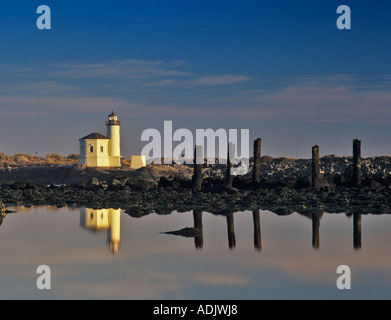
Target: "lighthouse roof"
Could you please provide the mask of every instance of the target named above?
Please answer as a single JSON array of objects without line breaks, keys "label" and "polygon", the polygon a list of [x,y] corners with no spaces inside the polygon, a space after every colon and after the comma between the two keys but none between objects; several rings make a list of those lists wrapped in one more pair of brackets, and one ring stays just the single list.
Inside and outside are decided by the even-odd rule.
[{"label": "lighthouse roof", "polygon": [[104,139],[108,140],[110,139],[105,136],[104,136],[101,134],[95,132],[93,133],[92,133],[80,139],[80,140],[93,139]]},{"label": "lighthouse roof", "polygon": [[116,115],[114,111],[112,111],[112,113],[108,116],[110,117],[117,116],[117,113]]}]

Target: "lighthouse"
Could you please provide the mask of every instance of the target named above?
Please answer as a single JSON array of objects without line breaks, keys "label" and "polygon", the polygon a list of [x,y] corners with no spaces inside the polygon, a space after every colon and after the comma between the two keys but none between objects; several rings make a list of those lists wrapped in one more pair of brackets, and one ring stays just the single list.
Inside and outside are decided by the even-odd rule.
[{"label": "lighthouse", "polygon": [[86,165],[88,167],[121,167],[120,137],[120,122],[117,115],[113,112],[108,117],[108,121],[106,121],[107,129],[107,135],[105,136],[99,133],[94,132],[80,139],[79,138],[80,146],[79,163]]},{"label": "lighthouse", "polygon": [[107,128],[107,137],[109,140],[109,157],[110,167],[116,167],[121,166],[120,140],[120,123],[118,119],[118,115],[114,113],[114,111],[112,111],[112,112],[108,117],[108,121],[106,122]]}]

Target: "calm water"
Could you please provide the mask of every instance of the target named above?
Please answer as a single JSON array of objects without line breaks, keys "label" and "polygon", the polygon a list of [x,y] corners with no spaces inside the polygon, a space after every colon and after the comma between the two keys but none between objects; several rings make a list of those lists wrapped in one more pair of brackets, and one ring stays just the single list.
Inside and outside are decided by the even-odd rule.
[{"label": "calm water", "polygon": [[[13,208],[17,213],[8,214],[0,227],[0,299],[226,299],[391,299],[391,215],[359,215],[348,217],[344,214],[314,214],[310,217],[295,213],[288,216],[279,216],[269,211],[251,212],[238,212],[226,217],[203,212],[172,213],[168,215],[151,214],[140,218],[134,218],[119,210],[95,210],[84,208],[66,208],[39,207],[35,208]],[[348,265],[352,269],[351,290],[338,290],[336,284],[337,277],[336,270],[339,265]],[[37,290],[37,267],[44,264],[51,268],[51,290]],[[193,226],[202,224],[202,236],[189,238],[161,233]]]}]

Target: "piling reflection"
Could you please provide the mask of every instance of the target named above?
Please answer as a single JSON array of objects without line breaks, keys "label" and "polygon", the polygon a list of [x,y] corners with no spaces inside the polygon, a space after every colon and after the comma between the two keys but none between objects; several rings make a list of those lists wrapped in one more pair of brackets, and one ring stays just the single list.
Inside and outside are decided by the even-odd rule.
[{"label": "piling reflection", "polygon": [[229,249],[234,249],[236,246],[236,240],[234,228],[234,221],[233,212],[231,212],[226,215],[227,225],[228,239],[228,243]]},{"label": "piling reflection", "polygon": [[194,228],[200,231],[198,235],[194,237],[195,248],[198,249],[202,249],[203,247],[203,234],[202,215],[202,210],[201,210],[197,209],[199,210],[194,210],[193,212]]},{"label": "piling reflection", "polygon": [[107,230],[107,241],[110,252],[114,254],[118,251],[120,240],[120,221],[121,209],[94,209],[81,207],[80,210],[80,226],[88,230],[94,231],[94,232]]},{"label": "piling reflection", "polygon": [[353,246],[355,250],[361,249],[361,214],[359,213],[354,213],[353,216]]},{"label": "piling reflection", "polygon": [[298,213],[311,219],[312,223],[312,247],[316,250],[318,250],[320,246],[320,221],[324,213],[325,212],[321,209],[316,209],[312,210],[300,212]]},{"label": "piling reflection", "polygon": [[[121,209],[102,209],[80,208],[80,224],[83,228],[94,231],[98,231],[107,230],[107,241],[110,252],[114,253],[118,251],[120,240],[120,221]],[[204,213],[201,209],[196,209],[192,211],[193,216],[194,228],[186,228],[176,231],[163,233],[172,234],[194,238],[194,245],[196,250],[202,249],[204,246],[203,221],[202,217]],[[312,220],[312,247],[317,250],[320,248],[320,221],[324,213],[322,209],[316,209],[298,213]],[[235,212],[227,211],[211,213],[215,215],[225,216],[227,227],[228,248],[231,250],[236,247],[236,242],[234,216]],[[252,210],[253,234],[254,249],[261,252],[262,248],[260,214],[260,209]],[[361,248],[361,214],[357,213],[349,214],[353,216],[353,247],[357,250]],[[0,226],[4,218],[4,216],[0,216]],[[277,214],[281,213],[279,210]]]},{"label": "piling reflection", "polygon": [[[192,228],[187,227],[179,230],[162,232],[162,233],[185,237],[194,237],[195,250],[202,249],[204,245],[202,216],[204,212],[199,209],[193,210],[193,215],[194,227]],[[216,213],[208,213],[215,215],[224,216],[226,221],[227,226],[227,230],[228,248],[231,250],[236,247],[236,240],[234,222],[234,212],[226,211]],[[252,211],[253,218],[254,240],[254,247],[257,251],[261,251],[262,247],[261,240],[260,209]]]},{"label": "piling reflection", "polygon": [[[226,222],[228,246],[229,250],[235,249],[237,244],[236,240],[234,216],[239,215],[246,215],[252,212],[253,234],[253,243],[255,251],[262,251],[261,224],[261,210],[257,209],[250,212],[235,212],[228,210],[213,212],[205,212],[201,209],[194,209],[192,212],[194,227],[179,230],[165,233],[194,238],[194,245],[196,250],[204,249],[203,215],[210,214],[222,217]],[[95,209],[82,207],[72,209],[80,211],[80,226],[85,229],[91,231],[96,232],[107,231],[107,242],[109,251],[114,254],[119,251],[121,224],[121,209]],[[294,213],[306,217],[311,220],[312,232],[312,247],[317,251],[320,247],[320,221],[325,213],[323,209],[318,208],[316,209],[309,209],[302,211],[290,211],[279,209],[273,211],[267,210],[281,216],[287,216]],[[362,241],[361,237],[362,231],[362,214],[348,212],[345,216],[352,217],[353,223],[353,250],[359,250],[362,246]],[[142,213],[127,210],[125,211],[129,216],[139,218],[145,215],[152,213],[152,211],[142,211]],[[16,211],[4,210],[0,210],[0,227],[8,214],[17,212]],[[156,211],[156,214],[168,216],[175,211],[167,210]],[[18,212],[21,213],[26,210],[31,210],[31,208],[18,207]],[[54,211],[59,208],[48,206],[45,211]]]},{"label": "piling reflection", "polygon": [[260,210],[258,209],[259,210],[254,210],[252,213],[253,217],[254,233],[254,248],[259,251],[261,251],[262,247],[261,239],[261,235],[260,216]]},{"label": "piling reflection", "polygon": [[311,220],[312,218],[312,244],[313,248],[318,249],[319,249],[320,243],[319,231],[320,225],[320,220],[323,214],[323,212],[313,212],[312,215]]}]

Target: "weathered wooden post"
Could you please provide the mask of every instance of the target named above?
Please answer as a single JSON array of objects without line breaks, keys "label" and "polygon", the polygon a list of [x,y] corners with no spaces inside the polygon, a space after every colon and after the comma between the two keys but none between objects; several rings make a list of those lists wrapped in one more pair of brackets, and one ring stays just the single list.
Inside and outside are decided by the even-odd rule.
[{"label": "weathered wooden post", "polygon": [[203,247],[203,233],[202,214],[202,210],[198,209],[193,211],[194,228],[198,229],[200,232],[200,234],[195,237],[194,240],[196,249],[202,249]]},{"label": "weathered wooden post", "polygon": [[233,168],[233,163],[231,162],[231,158],[233,159],[235,155],[235,143],[234,145],[231,141],[228,145],[227,165],[227,177],[226,184],[228,187],[232,187],[234,177],[235,176],[231,174],[231,168]]},{"label": "weathered wooden post", "polygon": [[253,215],[254,233],[254,247],[256,250],[261,251],[262,247],[261,240],[261,236],[260,217],[260,210],[258,209],[253,211]]},{"label": "weathered wooden post", "polygon": [[259,138],[254,141],[254,159],[253,178],[253,183],[254,187],[259,187],[260,181],[260,177],[261,151],[261,138]]},{"label": "weathered wooden post", "polygon": [[204,160],[203,157],[203,147],[198,145],[195,146],[194,155],[194,166],[193,185],[193,191],[200,191],[202,187],[202,169]]},{"label": "weathered wooden post", "polygon": [[353,186],[359,186],[361,183],[361,140],[355,139],[353,141],[353,167],[352,174],[353,172],[352,181]]},{"label": "weathered wooden post", "polygon": [[317,189],[321,188],[320,187],[320,178],[319,157],[319,147],[320,146],[316,145],[312,147],[312,175],[311,180],[312,188]]}]

